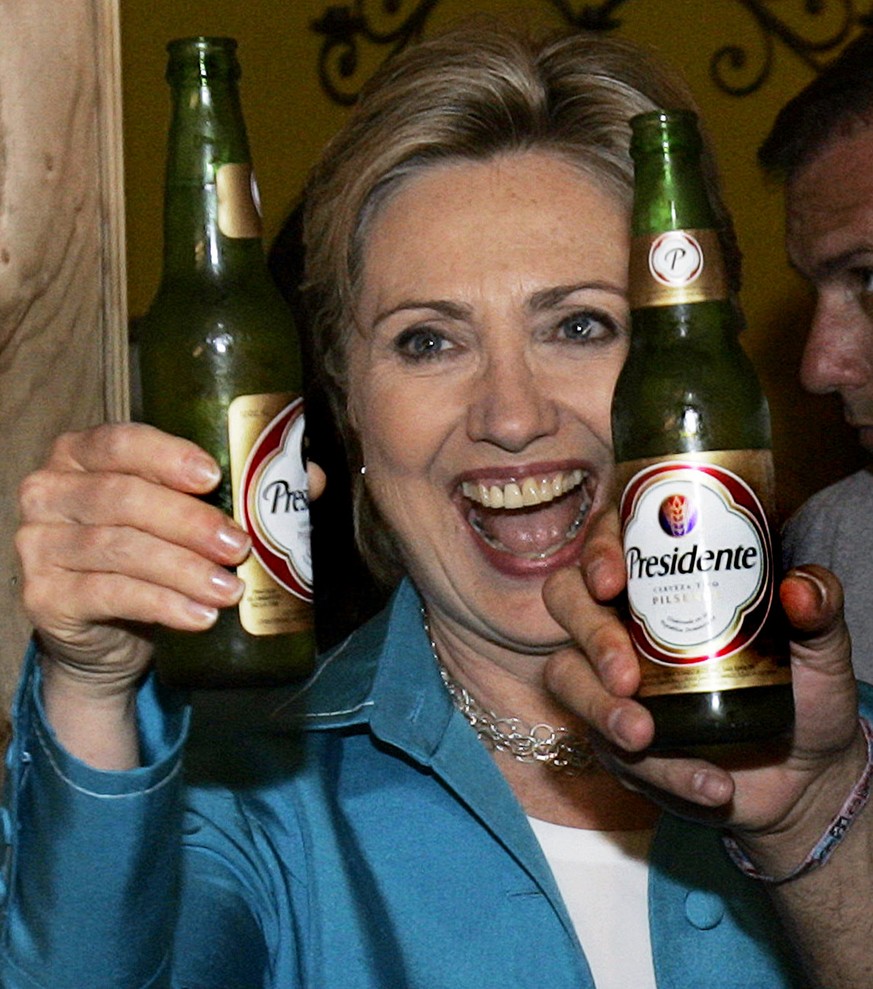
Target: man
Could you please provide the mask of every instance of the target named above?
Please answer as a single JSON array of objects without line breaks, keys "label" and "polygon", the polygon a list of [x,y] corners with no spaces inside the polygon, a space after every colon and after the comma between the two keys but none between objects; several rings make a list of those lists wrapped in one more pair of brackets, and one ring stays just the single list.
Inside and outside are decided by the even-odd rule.
[{"label": "man", "polygon": [[[785,184],[787,248],[791,263],[815,287],[816,307],[801,361],[800,380],[810,393],[837,393],[842,400],[846,421],[856,429],[863,449],[873,454],[873,32],[866,32],[845,49],[839,58],[783,108],[759,151],[759,160],[767,172],[779,176]],[[785,560],[788,565],[817,561],[839,575],[845,589],[847,622],[852,634],[854,661],[857,677],[873,682],[873,474],[867,467],[814,495],[788,523],[784,537]]]}]

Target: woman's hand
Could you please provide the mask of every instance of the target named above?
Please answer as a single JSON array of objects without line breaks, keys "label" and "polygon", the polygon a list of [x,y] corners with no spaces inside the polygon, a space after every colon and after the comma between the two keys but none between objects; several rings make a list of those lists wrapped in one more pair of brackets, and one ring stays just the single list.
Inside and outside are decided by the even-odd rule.
[{"label": "woman's hand", "polygon": [[225,566],[238,564],[249,550],[249,538],[229,517],[197,498],[213,489],[220,478],[216,462],[194,444],[141,424],[106,425],[61,436],[54,444],[44,467],[27,477],[20,488],[21,525],[16,544],[22,561],[24,606],[48,655],[77,679],[119,683],[135,681],[144,670],[150,650],[143,627],[159,622],[175,629],[193,631],[209,627],[217,618],[217,609],[238,600],[243,585]]},{"label": "woman's hand", "polygon": [[[61,741],[75,754],[101,768],[121,768],[135,761],[137,749],[133,705],[134,688],[146,669],[151,655],[150,628],[155,624],[190,632],[205,630],[215,622],[219,608],[235,604],[243,593],[243,582],[226,568],[240,564],[250,550],[250,537],[229,517],[200,499],[219,482],[220,472],[214,459],[192,443],[142,424],[115,424],[63,435],[54,444],[45,465],[24,480],[20,492],[21,523],[16,542],[22,564],[24,607],[38,634],[43,654],[43,694],[46,711]],[[312,498],[319,496],[325,485],[324,474],[313,463],[309,471]]]},{"label": "woman's hand", "polygon": [[44,466],[24,480],[20,490],[21,525],[15,542],[22,562],[24,607],[36,630],[43,652],[43,694],[47,712],[62,742],[75,754],[101,768],[122,768],[136,758],[135,732],[131,735],[133,692],[151,657],[149,626],[158,622],[178,630],[199,631],[213,625],[220,607],[232,604],[242,595],[242,582],[225,568],[240,563],[249,550],[249,537],[227,516],[198,497],[213,489],[220,478],[217,463],[194,444],[141,424],[107,425],[61,436],[54,444]]},{"label": "woman's hand", "polygon": [[560,652],[548,663],[547,677],[550,688],[594,726],[605,742],[601,754],[608,766],[631,787],[643,790],[663,805],[685,816],[728,827],[738,836],[764,871],[785,872],[805,856],[841,805],[863,769],[867,751],[857,722],[857,703],[848,635],[842,616],[842,592],[836,577],[819,567],[807,567],[792,572],[783,583],[779,596],[794,631],[792,649],[796,723],[792,739],[741,751],[732,747],[711,748],[704,759],[697,755],[646,752],[654,732],[650,714],[632,698],[638,684],[638,663],[626,632],[608,603],[624,586],[624,566],[614,516],[605,515],[592,534],[581,570],[564,570],[549,581],[544,592],[550,612],[575,638],[580,649]]}]

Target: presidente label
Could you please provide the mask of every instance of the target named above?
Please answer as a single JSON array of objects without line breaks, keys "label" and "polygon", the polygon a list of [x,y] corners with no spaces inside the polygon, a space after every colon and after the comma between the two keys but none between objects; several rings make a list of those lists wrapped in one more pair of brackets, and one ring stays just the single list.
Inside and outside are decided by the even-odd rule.
[{"label": "presidente label", "polygon": [[633,475],[625,488],[620,509],[626,567],[631,639],[642,656],[663,666],[691,666],[722,661],[740,652],[756,638],[767,618],[773,599],[774,578],[773,555],[766,512],[754,490],[737,473],[715,463],[676,459],[652,462]]},{"label": "presidente label", "polygon": [[302,449],[305,424],[302,399],[285,394],[239,396],[230,404],[229,417],[232,481],[235,517],[252,538],[252,554],[236,571],[246,584],[246,591],[240,605],[240,622],[251,634],[293,633],[311,627],[312,573],[308,487]]},{"label": "presidente label", "polygon": [[629,274],[629,294],[632,309],[654,306],[664,306],[728,298],[727,280],[718,236],[713,229],[667,231],[654,235],[634,237],[632,241]]}]

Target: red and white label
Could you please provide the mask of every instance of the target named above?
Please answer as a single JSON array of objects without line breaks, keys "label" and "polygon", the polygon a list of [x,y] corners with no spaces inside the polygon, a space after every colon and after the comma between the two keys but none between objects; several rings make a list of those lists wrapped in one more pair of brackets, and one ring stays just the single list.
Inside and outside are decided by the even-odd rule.
[{"label": "red and white label", "polygon": [[302,399],[296,399],[279,413],[261,433],[250,452],[242,472],[240,507],[243,525],[252,537],[254,555],[274,580],[292,594],[307,602],[312,601],[312,569],[309,506],[307,476],[302,454],[304,420]]},{"label": "red and white label", "polygon": [[657,663],[681,667],[727,657],[746,647],[759,634],[772,604],[774,575],[773,554],[766,514],[756,494],[742,478],[719,465],[681,461],[661,461],[640,470],[626,486],[620,507],[628,586],[631,637],[640,653]]}]

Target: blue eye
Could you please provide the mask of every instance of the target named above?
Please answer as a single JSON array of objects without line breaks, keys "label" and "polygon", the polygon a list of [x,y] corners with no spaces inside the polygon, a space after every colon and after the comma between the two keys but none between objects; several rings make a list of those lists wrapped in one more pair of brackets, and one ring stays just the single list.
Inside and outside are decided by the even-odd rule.
[{"label": "blue eye", "polygon": [[433,359],[452,347],[450,343],[441,333],[429,328],[412,328],[401,333],[395,340],[395,348],[404,358],[414,361]]},{"label": "blue eye", "polygon": [[616,331],[615,325],[611,319],[603,315],[587,312],[578,312],[562,320],[558,327],[558,336],[563,340],[580,344],[608,339],[614,336]]}]

